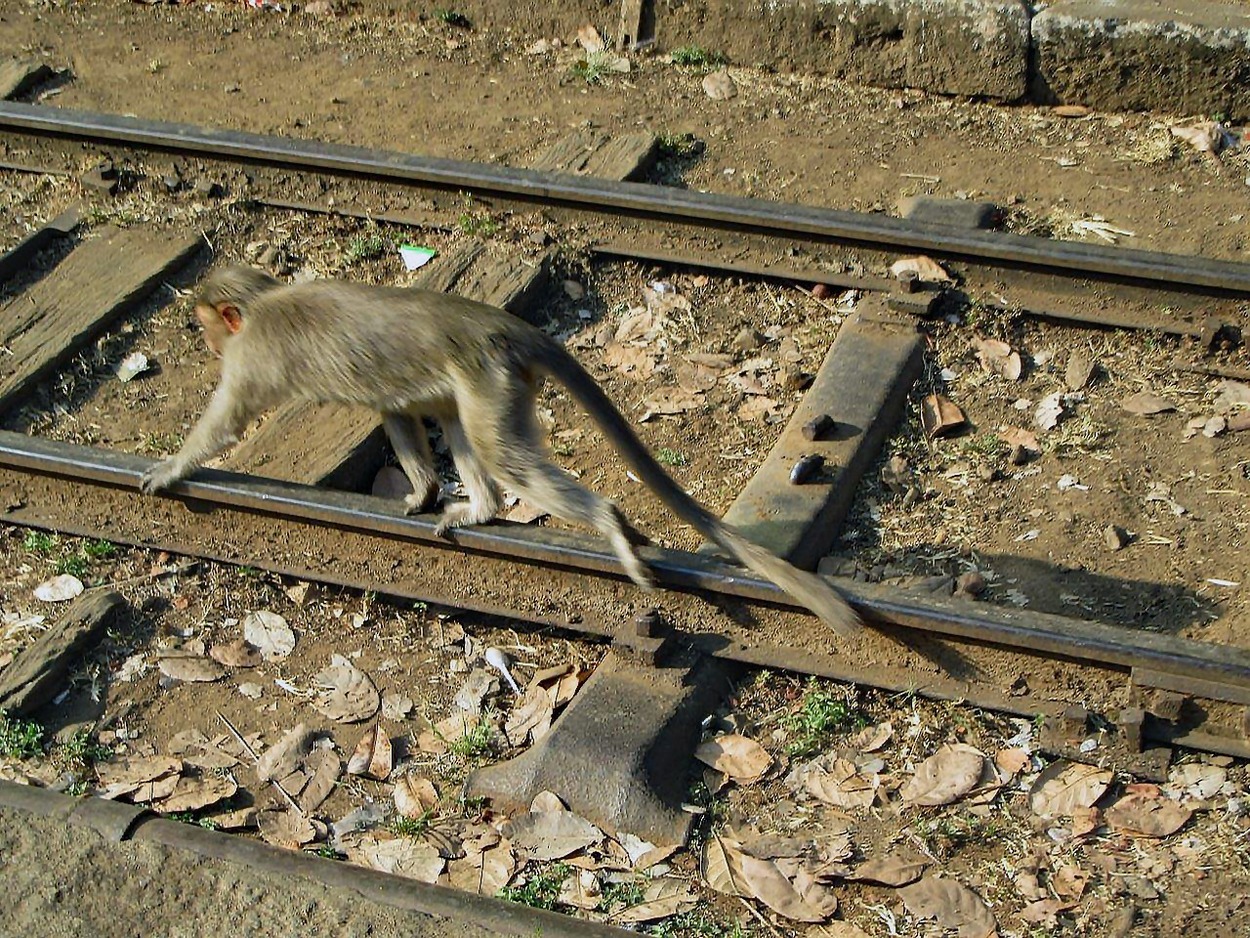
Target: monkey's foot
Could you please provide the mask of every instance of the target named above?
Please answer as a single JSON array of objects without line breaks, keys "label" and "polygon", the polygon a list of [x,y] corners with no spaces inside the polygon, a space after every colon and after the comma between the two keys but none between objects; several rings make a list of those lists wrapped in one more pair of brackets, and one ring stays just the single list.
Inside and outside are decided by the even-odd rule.
[{"label": "monkey's foot", "polygon": [[459,502],[445,506],[437,524],[435,531],[438,536],[445,536],[450,529],[466,526],[485,523],[491,520],[495,514],[495,509],[490,506],[476,506],[471,502]]},{"label": "monkey's foot", "polygon": [[417,488],[404,498],[405,513],[410,515],[422,513],[432,508],[437,501],[440,492],[440,488],[437,482],[430,482],[423,489]]}]

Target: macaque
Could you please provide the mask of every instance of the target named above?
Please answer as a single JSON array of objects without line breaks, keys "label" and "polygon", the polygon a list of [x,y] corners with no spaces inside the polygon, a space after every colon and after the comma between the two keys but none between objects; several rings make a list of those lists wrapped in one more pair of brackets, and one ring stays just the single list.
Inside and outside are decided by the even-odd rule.
[{"label": "macaque", "polygon": [[265,411],[291,399],[363,405],[378,411],[401,467],[414,488],[405,506],[412,513],[431,506],[440,488],[422,417],[439,422],[469,499],[446,504],[437,523],[437,533],[492,520],[501,506],[500,483],[548,514],[592,527],[607,538],[631,580],[647,589],[654,583],[634,544],[642,539],[611,501],[583,487],[550,459],[534,406],[542,381],[549,376],[563,385],[594,420],[633,472],[681,519],[758,574],[769,579],[845,636],[861,626],[855,612],[823,578],[795,567],[743,537],[694,500],[661,467],[589,373],[562,346],[541,331],[502,310],[458,296],[422,290],[325,281],[286,285],[257,270],[230,266],[212,273],[200,287],[195,309],[209,349],[221,359],[221,378],[206,410],[179,451],[145,473],[139,486],[146,495],[164,490],[236,442],[248,423]]}]

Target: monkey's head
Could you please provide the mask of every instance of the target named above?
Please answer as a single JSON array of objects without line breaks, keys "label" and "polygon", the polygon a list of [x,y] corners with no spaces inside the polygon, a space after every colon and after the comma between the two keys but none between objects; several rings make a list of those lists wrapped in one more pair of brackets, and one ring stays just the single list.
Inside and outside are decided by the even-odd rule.
[{"label": "monkey's head", "polygon": [[249,267],[231,266],[212,272],[201,284],[196,300],[195,313],[203,328],[206,344],[215,355],[220,357],[228,340],[242,329],[248,304],[256,296],[280,285],[279,281],[264,272]]}]

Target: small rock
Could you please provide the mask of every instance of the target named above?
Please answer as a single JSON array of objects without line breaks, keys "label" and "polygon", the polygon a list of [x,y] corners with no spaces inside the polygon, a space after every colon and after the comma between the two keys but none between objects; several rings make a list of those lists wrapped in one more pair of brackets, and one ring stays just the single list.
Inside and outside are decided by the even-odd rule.
[{"label": "small rock", "polygon": [[565,280],[562,285],[564,293],[572,300],[576,301],[582,299],[585,295],[585,289],[581,284],[574,280]]},{"label": "small rock", "polygon": [[954,594],[958,597],[973,599],[977,598],[985,591],[987,584],[984,577],[976,570],[964,573],[956,580]]},{"label": "small rock", "polygon": [[1000,473],[997,467],[987,464],[983,464],[978,468],[978,473],[981,479],[986,482],[992,482],[1000,478]]},{"label": "small rock", "polygon": [[220,198],[224,193],[224,188],[218,183],[212,180],[201,178],[195,184],[194,188],[196,193],[201,196],[207,198]]},{"label": "small rock", "polygon": [[1228,425],[1226,418],[1222,416],[1214,416],[1205,421],[1201,432],[1203,436],[1209,438],[1213,438],[1225,432]]},{"label": "small rock", "polygon": [[1095,365],[1094,361],[1082,351],[1077,351],[1070,357],[1066,371],[1065,381],[1070,390],[1077,391],[1086,387],[1092,375]]},{"label": "small rock", "polygon": [[1022,444],[1017,444],[1012,447],[1009,457],[1010,463],[1015,466],[1021,466],[1028,462],[1030,455],[1030,451]]},{"label": "small rock", "polygon": [[1103,532],[1104,540],[1108,548],[1113,551],[1117,551],[1122,549],[1130,543],[1131,537],[1125,529],[1117,525],[1111,524],[1106,527]]},{"label": "small rock", "polygon": [[711,73],[704,77],[702,84],[703,90],[708,97],[714,100],[725,100],[735,97],[737,93],[736,84],[727,71],[723,70]]},{"label": "small rock", "polygon": [[763,337],[754,328],[748,327],[741,330],[732,341],[732,346],[736,351],[747,352],[756,349],[763,343]]},{"label": "small rock", "polygon": [[827,284],[821,283],[817,283],[812,287],[811,292],[815,298],[824,300],[832,296],[832,290]]}]

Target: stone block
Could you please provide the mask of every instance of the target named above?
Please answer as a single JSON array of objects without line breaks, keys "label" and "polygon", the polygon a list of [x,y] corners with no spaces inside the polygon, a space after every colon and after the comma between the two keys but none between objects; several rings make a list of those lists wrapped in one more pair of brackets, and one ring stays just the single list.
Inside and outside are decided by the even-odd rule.
[{"label": "stone block", "polygon": [[1250,6],[1177,0],[1164,3],[1153,0],[1061,0],[1033,17],[1031,31],[1036,53],[1033,98],[1044,103],[1088,104],[1106,110],[1159,110],[1178,114],[1209,115],[1235,121],[1250,119]]}]

